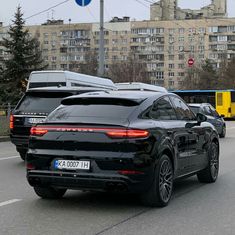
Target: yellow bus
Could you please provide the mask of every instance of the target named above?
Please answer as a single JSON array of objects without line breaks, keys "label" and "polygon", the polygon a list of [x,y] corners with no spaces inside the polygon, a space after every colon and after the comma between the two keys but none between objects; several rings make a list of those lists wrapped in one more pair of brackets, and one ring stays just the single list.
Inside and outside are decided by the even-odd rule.
[{"label": "yellow bus", "polygon": [[172,92],[178,95],[182,98],[188,103],[209,103],[215,107],[218,113],[226,118],[235,118],[235,90],[178,90]]}]

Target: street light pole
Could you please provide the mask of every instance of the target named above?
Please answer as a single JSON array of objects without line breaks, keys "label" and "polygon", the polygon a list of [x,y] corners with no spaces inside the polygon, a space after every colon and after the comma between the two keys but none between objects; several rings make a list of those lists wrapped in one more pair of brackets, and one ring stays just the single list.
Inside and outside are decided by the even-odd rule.
[{"label": "street light pole", "polygon": [[103,77],[104,75],[104,58],[105,60],[104,55],[104,0],[100,0],[100,35],[99,52],[99,65],[98,76]]}]

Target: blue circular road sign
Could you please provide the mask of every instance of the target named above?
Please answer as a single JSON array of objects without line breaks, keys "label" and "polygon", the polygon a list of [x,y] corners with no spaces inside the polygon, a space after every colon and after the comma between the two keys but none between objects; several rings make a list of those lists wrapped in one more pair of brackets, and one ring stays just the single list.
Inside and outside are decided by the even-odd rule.
[{"label": "blue circular road sign", "polygon": [[75,0],[75,1],[78,5],[83,7],[89,5],[92,0]]}]

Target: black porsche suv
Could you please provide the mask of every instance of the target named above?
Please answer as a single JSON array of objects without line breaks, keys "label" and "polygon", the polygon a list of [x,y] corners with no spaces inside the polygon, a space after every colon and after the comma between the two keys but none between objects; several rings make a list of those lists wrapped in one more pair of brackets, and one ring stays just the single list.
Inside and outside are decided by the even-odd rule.
[{"label": "black porsche suv", "polygon": [[212,183],[217,179],[219,167],[219,141],[217,132],[212,125],[206,122],[206,118],[202,113],[195,116],[183,100],[176,95],[168,93],[125,91],[113,91],[111,92],[100,92],[84,94],[63,99],[61,105],[49,115],[45,122],[32,127],[27,156],[27,178],[30,185],[34,187],[36,194],[43,198],[54,199],[62,197],[68,189],[139,193],[145,205],[154,206],[166,206],[171,198],[174,180],[196,174],[200,182]]},{"label": "black porsche suv", "polygon": [[23,160],[25,159],[25,156],[28,149],[28,143],[30,132],[30,128],[34,125],[38,123],[42,123],[50,112],[60,105],[61,100],[66,97],[74,95],[97,90],[97,88],[87,87],[72,88],[58,87],[47,87],[45,88],[39,88],[29,89],[22,98],[19,102],[16,107],[13,111],[10,117],[10,134],[11,142],[16,145],[16,148],[20,155]]}]

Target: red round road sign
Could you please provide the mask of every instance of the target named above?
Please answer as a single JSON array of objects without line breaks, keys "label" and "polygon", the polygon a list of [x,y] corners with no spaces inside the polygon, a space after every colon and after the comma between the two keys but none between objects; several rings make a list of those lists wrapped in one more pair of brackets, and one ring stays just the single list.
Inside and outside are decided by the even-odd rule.
[{"label": "red round road sign", "polygon": [[193,58],[189,58],[188,60],[188,64],[190,67],[193,66],[194,62],[194,59]]}]

